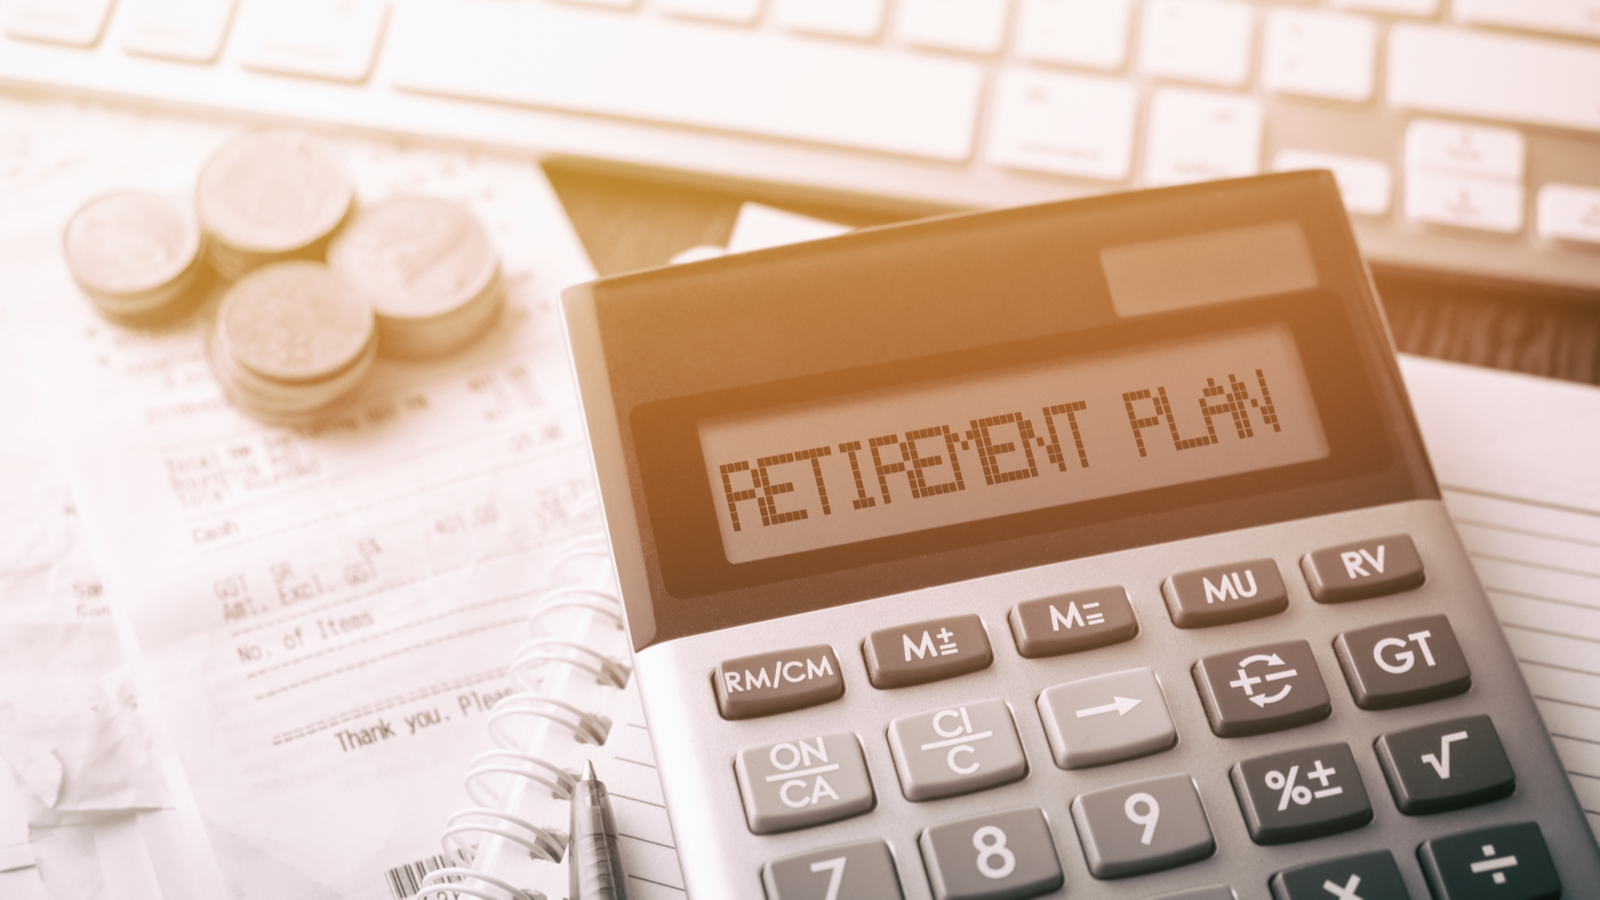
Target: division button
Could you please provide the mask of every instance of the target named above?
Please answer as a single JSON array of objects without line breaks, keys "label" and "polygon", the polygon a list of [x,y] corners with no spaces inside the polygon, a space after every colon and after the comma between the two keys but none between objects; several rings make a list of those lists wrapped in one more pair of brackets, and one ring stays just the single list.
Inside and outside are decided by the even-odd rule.
[{"label": "division button", "polygon": [[875,798],[858,739],[851,731],[819,736],[810,736],[740,752],[734,763],[749,828],[755,834],[768,834],[816,825],[860,814],[874,807]]},{"label": "division button", "polygon": [[1489,715],[1479,715],[1449,720],[1379,736],[1375,748],[1398,809],[1406,815],[1419,815],[1468,807],[1509,796],[1515,790],[1515,776]]},{"label": "division button", "polygon": [[1138,633],[1138,625],[1125,589],[1121,587],[1107,587],[1019,603],[1012,609],[1009,619],[1019,654],[1028,658],[1040,658],[1084,651],[1130,640]]},{"label": "division button", "polygon": [[1418,848],[1417,855],[1436,900],[1554,900],[1562,895],[1561,884],[1539,826],[1535,823],[1527,822],[1484,829],[1425,842]]},{"label": "division button", "polygon": [[1452,628],[1444,615],[1431,615],[1374,626],[1341,634],[1334,640],[1334,648],[1356,704],[1363,709],[1387,709],[1435,700],[1465,692],[1471,686],[1471,674]]},{"label": "division button", "polygon": [[1229,773],[1253,842],[1265,845],[1279,844],[1325,836],[1361,827],[1372,820],[1373,811],[1349,745],[1341,742],[1318,745],[1259,757],[1236,764]]},{"label": "division button", "polygon": [[893,720],[888,729],[889,742],[904,795],[908,800],[920,801],[966,793],[1018,780],[1026,775],[1027,764],[1008,706],[1000,699],[991,699]]},{"label": "division button", "polygon": [[1150,668],[1138,668],[1062,684],[1044,690],[1038,698],[1038,708],[1058,768],[1077,769],[1135,758],[1169,749],[1175,745],[1178,738],[1157,679]]},{"label": "division button", "polygon": [[747,656],[723,661],[712,675],[720,714],[727,719],[742,719],[764,716],[811,706],[837,699],[845,692],[842,670],[831,646],[823,644]]},{"label": "division button", "polygon": [[1071,809],[1091,874],[1098,879],[1113,879],[1166,869],[1210,857],[1216,845],[1192,777],[1184,774],[1175,774],[1082,794],[1073,801]]},{"label": "division button", "polygon": [[1193,676],[1214,733],[1224,737],[1252,735],[1289,728],[1324,719],[1331,713],[1331,702],[1308,642],[1301,640],[1280,642],[1202,658],[1193,668]]},{"label": "division button", "polygon": [[1417,588],[1426,580],[1423,565],[1411,538],[1405,534],[1383,537],[1317,550],[1302,558],[1301,567],[1314,600],[1321,603],[1336,603],[1369,598]]},{"label": "division button", "polygon": [[980,815],[931,827],[921,833],[919,843],[935,900],[995,900],[1036,896],[1061,888],[1064,878],[1049,827],[1041,809],[1035,807]]},{"label": "division button", "polygon": [[1390,851],[1378,851],[1305,865],[1277,872],[1270,881],[1274,900],[1408,900],[1411,896]]},{"label": "division button", "polygon": [[980,670],[990,665],[993,659],[993,652],[981,619],[975,613],[913,623],[872,632],[864,643],[863,649],[871,683],[878,688],[892,688],[920,684]]},{"label": "division button", "polygon": [[761,870],[768,900],[899,900],[903,896],[891,852],[883,841],[871,840],[828,848],[788,857],[768,863]]},{"label": "division button", "polygon": [[1274,559],[1253,560],[1175,574],[1163,583],[1163,592],[1173,624],[1181,628],[1198,628],[1243,621],[1283,612],[1288,606],[1287,592]]}]

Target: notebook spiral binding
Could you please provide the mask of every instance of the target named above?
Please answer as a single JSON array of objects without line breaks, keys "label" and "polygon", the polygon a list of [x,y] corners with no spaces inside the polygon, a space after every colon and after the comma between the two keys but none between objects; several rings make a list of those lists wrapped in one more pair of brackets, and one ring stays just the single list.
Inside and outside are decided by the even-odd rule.
[{"label": "notebook spiral binding", "polygon": [[482,900],[548,900],[543,893],[528,886],[535,881],[565,884],[565,875],[553,880],[549,864],[562,861],[567,843],[568,800],[584,759],[607,740],[612,722],[602,711],[630,678],[621,602],[616,589],[609,548],[603,534],[578,538],[565,545],[551,570],[553,585],[538,597],[528,619],[533,636],[518,647],[508,667],[515,691],[495,702],[486,722],[494,748],[476,755],[465,778],[465,788],[473,804],[450,815],[440,836],[445,856],[463,863],[430,871],[422,881],[419,900],[441,900],[470,897]]}]

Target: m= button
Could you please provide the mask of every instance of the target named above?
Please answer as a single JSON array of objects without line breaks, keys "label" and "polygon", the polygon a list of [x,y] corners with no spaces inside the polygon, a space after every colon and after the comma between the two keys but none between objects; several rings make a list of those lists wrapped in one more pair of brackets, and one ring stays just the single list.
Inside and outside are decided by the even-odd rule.
[{"label": "m= button", "polygon": [[1306,555],[1300,564],[1314,600],[1321,603],[1336,603],[1369,598],[1416,588],[1424,582],[1425,576],[1421,560],[1411,538],[1405,535],[1393,535],[1314,551]]},{"label": "m= button", "polygon": [[993,652],[982,621],[975,613],[918,622],[872,632],[864,644],[863,650],[871,683],[877,688],[893,688],[920,684],[984,669],[993,662]]},{"label": "m= button", "polygon": [[1107,587],[1022,602],[1012,609],[1009,619],[1019,653],[1026,658],[1040,658],[1084,651],[1130,640],[1138,633],[1138,625],[1125,589],[1121,587]]},{"label": "m= button", "polygon": [[1163,585],[1163,592],[1173,624],[1181,628],[1195,628],[1239,622],[1283,612],[1288,604],[1286,588],[1274,560],[1267,558],[1246,561],[1176,574],[1169,577]]}]

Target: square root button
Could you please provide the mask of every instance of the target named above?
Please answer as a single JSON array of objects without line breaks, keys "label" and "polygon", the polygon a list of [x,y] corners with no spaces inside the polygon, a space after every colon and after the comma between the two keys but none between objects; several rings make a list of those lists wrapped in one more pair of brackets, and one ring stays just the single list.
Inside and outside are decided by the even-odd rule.
[{"label": "square root button", "polygon": [[1225,737],[1253,735],[1290,728],[1324,719],[1331,714],[1331,702],[1308,641],[1296,640],[1257,646],[1203,658],[1193,667],[1193,676],[1214,734]]},{"label": "square root button", "polygon": [[1464,692],[1471,686],[1471,675],[1466,660],[1447,618],[1443,615],[1432,615],[1383,624],[1340,634],[1335,640],[1334,648],[1356,704],[1363,709],[1387,709],[1439,699]]},{"label": "square root button", "polygon": [[1176,744],[1177,735],[1156,676],[1150,668],[1137,668],[1062,684],[1044,690],[1038,698],[1038,709],[1058,768],[1079,769],[1138,757],[1169,749]]},{"label": "square root button", "polygon": [[735,761],[735,770],[750,830],[756,834],[768,834],[817,825],[867,812],[874,806],[875,798],[859,741],[853,732],[804,737],[740,752]]},{"label": "square root button", "polygon": [[913,623],[872,632],[864,643],[863,650],[871,683],[877,688],[892,688],[920,684],[980,670],[992,664],[993,653],[983,622],[975,613]]},{"label": "square root button", "polygon": [[1398,808],[1406,815],[1421,815],[1472,806],[1509,796],[1515,790],[1515,775],[1490,717],[1483,714],[1444,721],[1381,735],[1374,746]]},{"label": "square root button", "polygon": [[1244,621],[1283,612],[1288,606],[1287,591],[1275,561],[1269,557],[1190,571],[1170,576],[1163,585],[1163,592],[1173,624],[1181,628],[1198,628]]},{"label": "square root button", "polygon": [[990,699],[897,719],[889,725],[888,738],[904,795],[908,800],[921,801],[971,792],[1021,779],[1028,772],[1025,758],[1008,706],[1000,699]]}]

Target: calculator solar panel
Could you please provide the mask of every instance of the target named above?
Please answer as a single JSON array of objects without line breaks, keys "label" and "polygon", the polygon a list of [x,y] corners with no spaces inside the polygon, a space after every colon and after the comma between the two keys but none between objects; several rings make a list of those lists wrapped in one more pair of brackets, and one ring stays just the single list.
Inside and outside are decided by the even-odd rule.
[{"label": "calculator solar panel", "polygon": [[566,292],[566,319],[651,735],[690,897],[809,900],[1058,896],[1203,900],[1572,897],[1600,883],[1600,853],[1441,501],[1336,186],[1328,173],[1294,173],[938,219],[595,282]]}]

